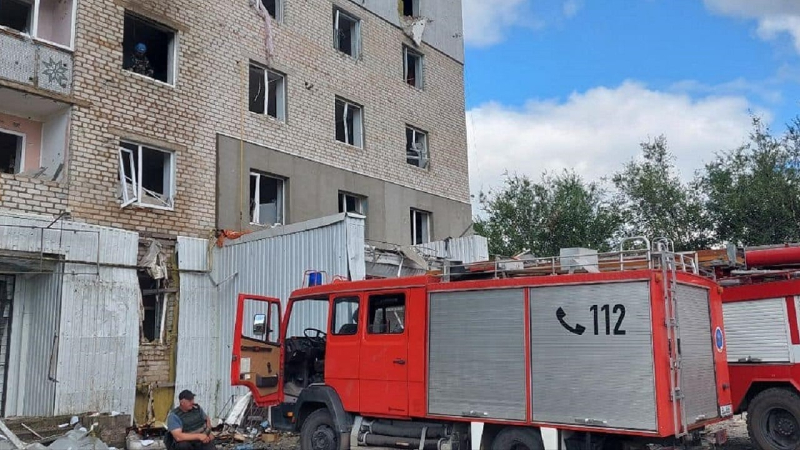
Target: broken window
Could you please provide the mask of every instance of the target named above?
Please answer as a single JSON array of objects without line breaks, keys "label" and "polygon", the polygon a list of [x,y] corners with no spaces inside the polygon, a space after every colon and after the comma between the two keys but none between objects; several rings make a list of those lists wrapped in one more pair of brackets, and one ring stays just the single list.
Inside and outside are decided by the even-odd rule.
[{"label": "broken window", "polygon": [[142,306],[143,314],[141,326],[141,337],[148,342],[159,343],[163,343],[167,311],[166,302],[166,293],[168,290],[163,287],[164,280],[157,280],[152,278],[145,272],[139,272],[139,283],[142,295]]},{"label": "broken window", "polygon": [[256,113],[268,115],[285,122],[285,76],[279,73],[251,64],[249,74],[249,110]]},{"label": "broken window", "polygon": [[123,69],[131,71],[170,84],[174,84],[176,71],[175,67],[177,43],[176,32],[164,26],[126,11],[124,21],[123,52]]},{"label": "broken window", "polygon": [[33,0],[4,0],[0,2],[0,25],[25,33],[32,34],[34,5]]},{"label": "broken window", "polygon": [[422,244],[430,242],[431,222],[431,213],[415,209],[411,209],[410,213],[411,233],[412,245]]},{"label": "broken window", "polygon": [[285,211],[284,210],[284,188],[285,180],[278,178],[255,172],[251,172],[250,177],[250,221],[252,224],[267,225],[273,225],[284,224]]},{"label": "broken window", "polygon": [[361,148],[363,144],[362,108],[345,100],[337,98],[335,101],[336,140]]},{"label": "broken window", "polygon": [[369,301],[369,325],[368,332],[371,334],[402,334],[404,330],[405,316],[405,296],[402,294],[392,294],[388,295],[382,295],[370,296]]},{"label": "broken window", "polygon": [[12,174],[19,173],[23,170],[24,147],[25,135],[0,130],[0,173]]},{"label": "broken window", "polygon": [[407,163],[422,168],[428,168],[429,156],[427,140],[427,133],[423,131],[410,127],[406,127],[406,151]]},{"label": "broken window", "polygon": [[282,0],[261,0],[261,1],[267,12],[272,18],[278,21],[281,21],[282,11]]},{"label": "broken window", "polygon": [[348,14],[342,10],[334,8],[334,47],[340,51],[354,57],[358,57],[360,49],[360,20]]},{"label": "broken window", "polygon": [[73,23],[75,0],[0,0],[0,25],[30,34],[40,39],[66,47],[72,47]]},{"label": "broken window", "polygon": [[174,207],[174,182],[175,166],[173,153],[133,143],[121,142],[118,153],[119,161],[120,199],[122,208],[134,203],[141,206],[170,209]]},{"label": "broken window", "polygon": [[408,85],[421,89],[423,88],[423,56],[405,46],[403,47],[404,61],[404,79]]},{"label": "broken window", "polygon": [[413,17],[419,16],[419,0],[399,0],[401,12],[403,16],[415,16]]},{"label": "broken window", "polygon": [[338,206],[340,213],[347,212],[352,212],[363,215],[366,215],[366,204],[367,200],[365,197],[346,193],[340,191]]}]

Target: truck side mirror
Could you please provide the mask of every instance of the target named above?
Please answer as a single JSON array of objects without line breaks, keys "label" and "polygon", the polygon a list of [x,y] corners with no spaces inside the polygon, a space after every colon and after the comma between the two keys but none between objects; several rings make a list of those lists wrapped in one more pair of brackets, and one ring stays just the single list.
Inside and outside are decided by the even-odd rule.
[{"label": "truck side mirror", "polygon": [[266,333],[266,314],[255,314],[253,321],[253,334],[256,336],[264,336]]}]

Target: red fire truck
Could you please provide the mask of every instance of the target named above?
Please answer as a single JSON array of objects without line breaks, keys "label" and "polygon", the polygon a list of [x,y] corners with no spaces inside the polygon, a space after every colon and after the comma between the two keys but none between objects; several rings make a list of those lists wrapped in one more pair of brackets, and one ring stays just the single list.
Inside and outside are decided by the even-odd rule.
[{"label": "red fire truck", "polygon": [[733,405],[736,413],[747,412],[748,430],[753,444],[762,450],[795,450],[800,444],[800,335],[798,328],[800,305],[800,273],[797,268],[800,263],[800,246],[778,246],[750,249],[741,252],[745,268],[736,263],[736,256],[722,258],[734,263],[720,273],[719,283],[723,286],[724,319],[728,340],[728,356]]},{"label": "red fire truck", "polygon": [[471,450],[470,422],[485,423],[480,448],[500,450],[544,450],[540,426],[561,430],[567,449],[617,449],[626,444],[689,440],[702,428],[732,415],[720,289],[713,281],[696,274],[698,266],[658,244],[655,252],[646,240],[643,248],[598,255],[565,252],[562,257],[507,261],[462,266],[437,275],[393,279],[337,282],[298,289],[288,299],[283,319],[280,299],[244,294],[239,295],[231,370],[232,383],[249,387],[258,405],[272,405],[272,427],[300,433],[302,450],[345,450],[360,447],[411,448],[426,450]]}]

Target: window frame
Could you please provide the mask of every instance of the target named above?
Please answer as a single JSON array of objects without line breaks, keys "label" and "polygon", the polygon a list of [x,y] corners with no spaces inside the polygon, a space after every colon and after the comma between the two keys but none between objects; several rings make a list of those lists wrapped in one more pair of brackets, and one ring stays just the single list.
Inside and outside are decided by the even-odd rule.
[{"label": "window frame", "polygon": [[[361,312],[360,296],[353,294],[350,295],[342,294],[337,296],[333,297],[330,330],[332,335],[339,336],[354,336],[358,335],[361,328],[361,321],[357,320],[355,324],[357,329],[352,333],[340,333],[341,326],[337,328],[337,306],[341,303],[355,303],[358,314],[360,317]],[[349,324],[352,318],[352,312],[348,319],[347,323],[343,323],[342,326]]]},{"label": "window frame", "polygon": [[[408,45],[403,45],[403,77],[405,84],[416,89],[423,90],[425,86],[424,79],[424,54],[421,53],[412,49]],[[417,64],[415,70],[415,84],[408,83],[408,73],[409,69],[408,64],[409,55],[417,58]]]},{"label": "window frame", "polygon": [[[251,170],[249,180],[256,176],[255,191],[251,193],[251,197],[257,200],[260,196],[260,178],[263,177],[271,178],[280,182],[280,212],[280,221],[278,222],[281,226],[286,225],[286,190],[287,178],[269,174],[255,170]],[[256,221],[260,218],[260,212],[257,207],[258,203],[256,203],[249,212],[248,218],[250,225],[263,226],[261,227],[274,226],[274,224],[264,224]]]},{"label": "window frame", "polygon": [[[406,127],[406,139],[408,139],[408,132],[411,131],[412,133],[411,145],[407,142],[406,147],[406,164],[425,170],[428,170],[430,163],[429,136],[428,132],[407,124]],[[411,150],[411,146],[417,142],[415,138],[418,134],[424,137],[422,150],[418,152],[416,156],[412,156],[410,152]],[[415,164],[409,161],[409,159],[415,159],[415,157],[419,164]]]},{"label": "window frame", "polygon": [[367,211],[367,197],[360,195],[344,191],[339,191],[338,195],[339,209],[339,213],[346,213],[352,211],[347,211],[347,197],[351,197],[356,200],[357,210],[351,212],[365,216]]},{"label": "window frame", "polygon": [[40,37],[38,31],[40,19],[40,10],[41,0],[21,0],[20,3],[28,3],[31,7],[31,13],[29,19],[29,25],[30,29],[28,33],[9,27],[0,25],[0,29],[13,30],[30,36],[35,40],[46,43],[71,52],[75,49],[76,30],[77,8],[78,0],[72,0],[70,15],[70,36],[68,44],[64,44]]},{"label": "window frame", "polygon": [[270,15],[266,7],[263,3],[264,0],[256,0],[260,1],[268,15],[269,16],[278,23],[283,23],[283,0],[275,0],[275,16]]},{"label": "window frame", "polygon": [[420,14],[419,8],[420,8],[419,0],[402,0],[402,3],[405,8],[406,1],[407,2],[411,2],[412,15],[405,15],[402,10],[401,13],[404,17],[418,17]]},{"label": "window frame", "polygon": [[[412,245],[420,245],[432,242],[432,212],[422,210],[414,208],[410,208],[411,234],[411,241]],[[424,234],[427,234],[427,241],[424,241],[424,235],[423,238],[423,242],[416,242],[417,231],[416,218],[418,214],[425,217],[424,225],[426,229]]]},{"label": "window frame", "polygon": [[[136,19],[146,23],[150,26],[163,32],[168,33],[172,36],[167,49],[168,58],[167,65],[167,81],[165,81],[152,77],[134,72],[132,70],[124,68],[125,62],[125,53],[124,48],[122,53],[123,57],[122,65],[122,69],[125,73],[161,84],[173,88],[177,86],[178,76],[180,36],[179,31],[164,24],[128,9],[125,9],[123,16],[123,22],[126,16],[131,16]],[[123,26],[123,44],[125,41],[124,24]]]},{"label": "window frame", "polygon": [[[261,112],[250,110],[250,99],[252,95],[249,91],[249,71],[248,74],[248,108],[249,112],[260,115],[270,117],[275,120],[286,123],[287,99],[287,79],[286,74],[271,69],[251,61],[248,70],[257,69],[263,72],[265,91],[264,96],[264,110]],[[280,81],[280,86],[276,88],[276,97],[277,101],[276,112],[276,116],[269,115],[269,75],[278,76]]]},{"label": "window frame", "polygon": [[[362,47],[361,40],[361,19],[341,8],[334,6],[333,11],[333,47],[338,51],[354,59],[360,59]],[[351,53],[345,52],[340,48],[339,39],[339,33],[342,16],[347,20],[353,22],[353,26],[351,28]]]},{"label": "window frame", "polygon": [[24,172],[25,168],[25,152],[27,145],[27,137],[26,133],[9,130],[4,128],[0,128],[0,132],[21,138],[18,141],[16,153],[15,168],[13,174],[15,175]]},{"label": "window frame", "polygon": [[[408,305],[406,292],[401,291],[399,292],[384,292],[368,295],[366,301],[367,312],[366,323],[366,334],[372,336],[394,336],[406,334],[406,325],[408,321],[407,305]],[[393,297],[402,298],[402,306],[403,310],[402,323],[402,330],[399,332],[391,332],[387,327],[387,330],[383,332],[375,332],[373,328],[375,319],[374,315],[377,315],[377,309],[373,315],[373,300],[381,300]],[[385,321],[387,307],[384,306],[379,309],[383,311]]]},{"label": "window frame", "polygon": [[[174,210],[177,187],[176,179],[177,177],[177,156],[175,152],[159,147],[124,139],[120,139],[118,149],[120,187],[122,191],[121,208],[134,204],[138,207],[156,209],[170,211]],[[164,182],[164,185],[169,187],[169,192],[167,205],[160,205],[142,202],[144,195],[143,190],[148,191],[142,185],[142,174],[143,148],[145,148],[169,155],[169,183]],[[124,178],[126,174],[124,173],[123,156],[125,152],[129,153],[129,161],[132,166],[132,183],[134,187],[132,199],[127,197],[127,182]],[[123,146],[122,144],[132,145],[137,147],[136,151]],[[138,165],[133,165],[134,160]],[[163,194],[167,197],[167,192]]]},{"label": "window frame", "polygon": [[[334,118],[334,139],[338,142],[360,149],[365,149],[364,128],[364,109],[361,105],[357,104],[338,96],[335,97]],[[336,131],[338,121],[336,120],[337,108],[336,102],[341,102],[344,104],[343,111],[342,120],[344,128],[344,141],[339,140]],[[352,143],[347,141],[349,131],[347,124],[347,115],[350,108],[353,108],[356,112],[353,117],[354,128],[358,129],[358,134],[352,136]],[[359,125],[356,127],[356,123]]]}]

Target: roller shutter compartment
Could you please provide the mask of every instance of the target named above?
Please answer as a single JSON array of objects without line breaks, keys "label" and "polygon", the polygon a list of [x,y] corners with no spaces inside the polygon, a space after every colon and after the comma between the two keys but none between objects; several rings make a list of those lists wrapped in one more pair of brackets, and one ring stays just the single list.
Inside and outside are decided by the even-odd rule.
[{"label": "roller shutter compartment", "polygon": [[431,415],[470,416],[492,419],[526,420],[526,381],[524,330],[525,325],[524,300],[524,289],[500,290],[496,289],[464,292],[439,292],[430,294],[429,316],[428,410]]},{"label": "roller shutter compartment", "polygon": [[530,288],[531,316],[532,408],[534,421],[558,424],[581,424],[611,428],[655,431],[657,426],[652,336],[651,303],[648,281],[623,282]]}]

